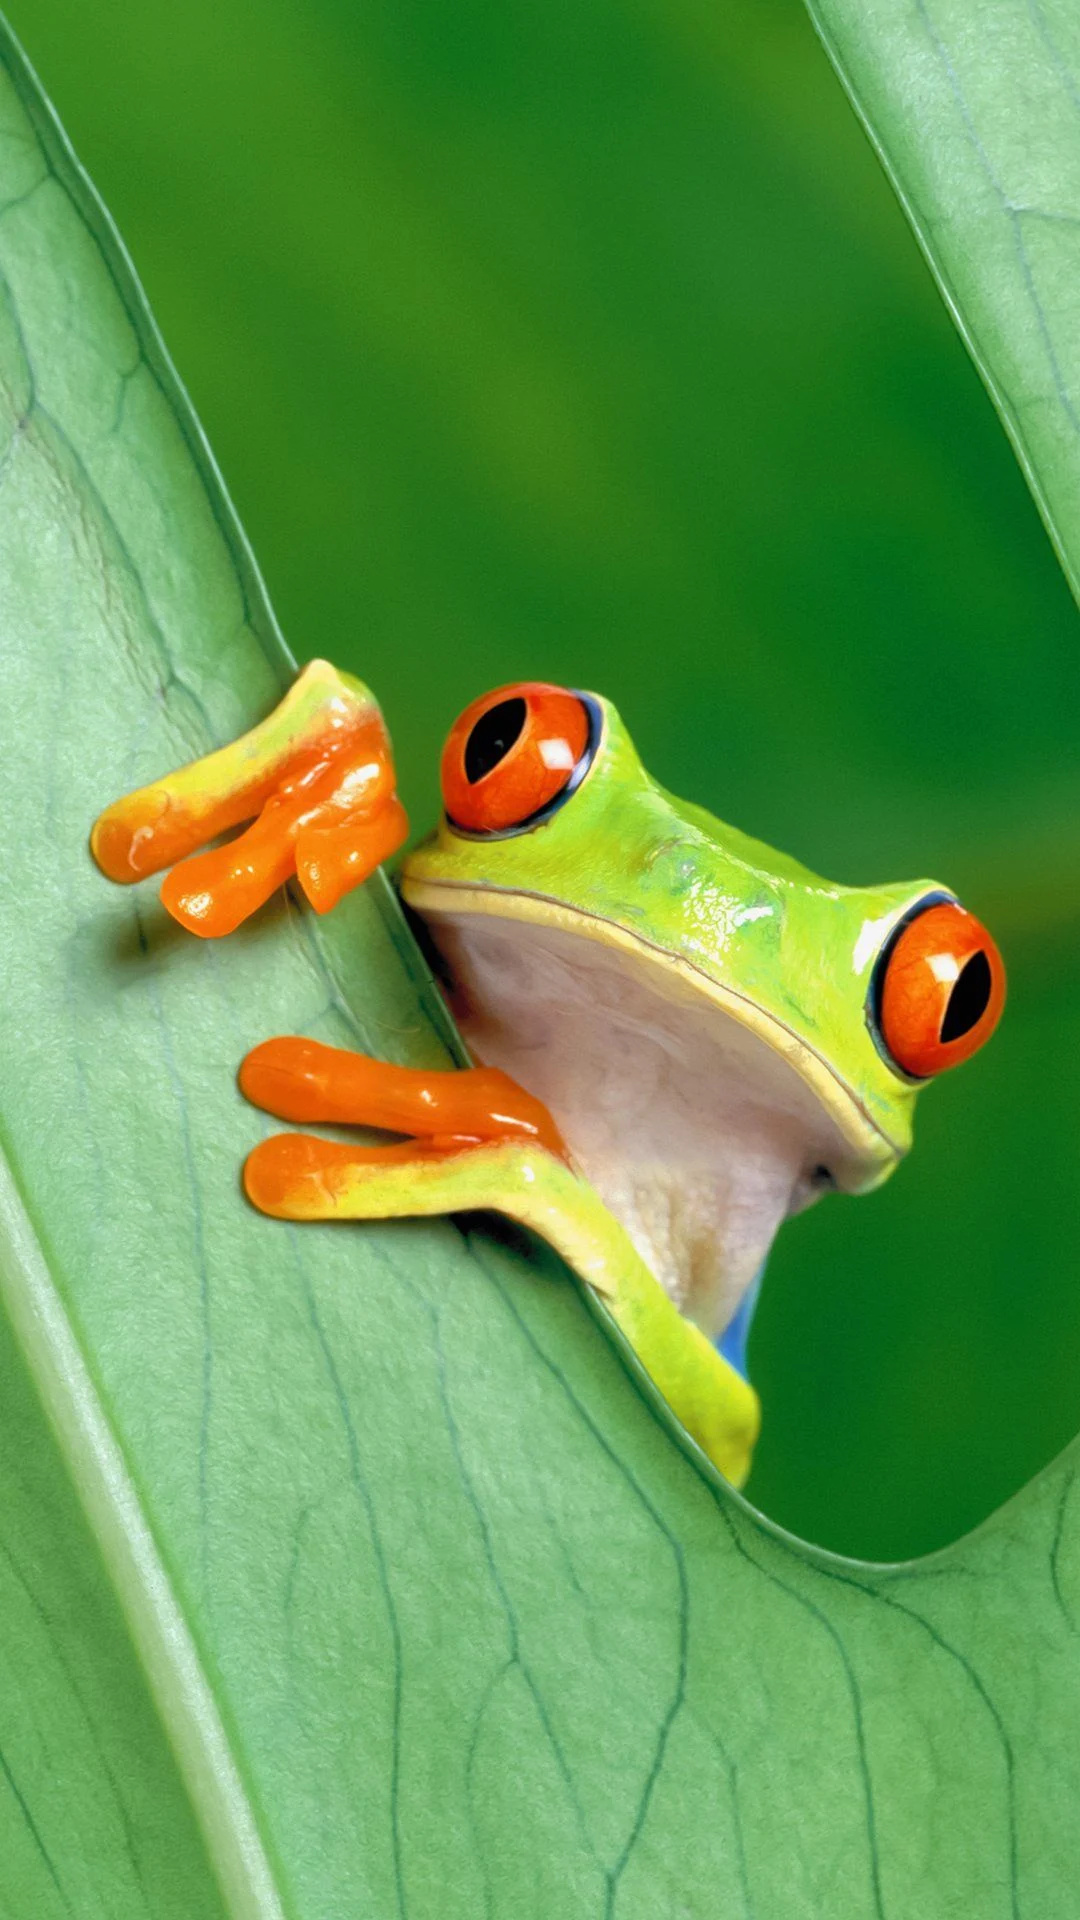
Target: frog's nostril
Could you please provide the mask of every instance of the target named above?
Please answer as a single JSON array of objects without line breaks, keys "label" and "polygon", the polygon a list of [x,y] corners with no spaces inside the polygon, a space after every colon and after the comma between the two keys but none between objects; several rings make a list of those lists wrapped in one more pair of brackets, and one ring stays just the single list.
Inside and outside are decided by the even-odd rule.
[{"label": "frog's nostril", "polygon": [[993,983],[991,966],[986,951],[980,950],[968,959],[951,991],[940,1031],[941,1042],[947,1043],[960,1039],[974,1027],[982,1017],[990,1001]]}]

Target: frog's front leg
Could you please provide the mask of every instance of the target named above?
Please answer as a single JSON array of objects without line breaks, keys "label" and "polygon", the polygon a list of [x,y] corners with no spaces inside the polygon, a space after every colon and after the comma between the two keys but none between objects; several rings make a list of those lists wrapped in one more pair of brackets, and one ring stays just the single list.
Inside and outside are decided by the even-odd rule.
[{"label": "frog's front leg", "polygon": [[255,1049],[241,1067],[240,1086],[256,1104],[288,1120],[371,1125],[414,1134],[413,1140],[387,1147],[362,1148],[300,1134],[275,1135],[254,1149],[245,1165],[245,1191],[260,1211],[291,1220],[358,1220],[485,1210],[501,1211],[545,1238],[600,1296],[677,1418],[729,1480],[738,1485],[746,1478],[759,1424],[758,1396],[697,1327],[683,1318],[595,1190],[573,1170],[548,1110],[500,1071],[481,1068],[441,1074],[392,1066],[302,1040],[279,1039]]},{"label": "frog's front leg", "polygon": [[[325,912],[402,844],[408,820],[396,795],[392,753],[378,705],[364,684],[321,660],[309,663],[272,715],[237,741],[117,801],[98,818],[91,835],[91,850],[108,878],[128,884],[172,866],[161,896],[170,913],[194,933],[214,937],[231,931],[295,873],[316,911]],[[248,820],[254,823],[226,845],[198,854],[197,849]]]}]

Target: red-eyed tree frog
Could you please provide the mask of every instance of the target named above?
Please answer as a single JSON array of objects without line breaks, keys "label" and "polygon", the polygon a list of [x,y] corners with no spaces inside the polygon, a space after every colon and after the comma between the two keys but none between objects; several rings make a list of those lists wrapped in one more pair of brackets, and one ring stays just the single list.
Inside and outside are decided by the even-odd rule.
[{"label": "red-eyed tree frog", "polygon": [[[946,889],[927,881],[865,889],[837,887],[660,789],[644,770],[619,715],[607,700],[543,683],[501,687],[470,705],[452,728],[442,758],[443,819],[403,861],[401,893],[429,930],[474,1067],[444,1073],[404,1068],[294,1037],[267,1040],[243,1060],[239,1085],[252,1103],[292,1123],[356,1123],[410,1136],[403,1144],[356,1147],[294,1131],[262,1141],[245,1162],[245,1191],[264,1213],[295,1220],[375,1218],[497,1209],[544,1236],[599,1295],[684,1427],[731,1482],[744,1481],[759,1425],[759,1401],[745,1374],[745,1334],[759,1276],[778,1225],[831,1188],[860,1193],[881,1184],[910,1146],[915,1094],[930,1077],[970,1056],[992,1033],[1004,1005],[1004,968],[992,938]],[[95,823],[91,849],[107,877],[127,883],[169,867],[161,897],[176,919],[199,936],[226,935],[294,874],[315,911],[325,912],[402,844],[408,832],[379,706],[363,683],[316,660],[269,718],[233,744],[115,803]],[[195,850],[250,820],[240,836],[200,853]]]}]

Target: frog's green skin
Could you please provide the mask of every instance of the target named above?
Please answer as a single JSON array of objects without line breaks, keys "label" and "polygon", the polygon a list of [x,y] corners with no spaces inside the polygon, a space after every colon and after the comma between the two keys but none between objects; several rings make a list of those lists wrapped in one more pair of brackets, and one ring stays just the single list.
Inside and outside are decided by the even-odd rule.
[{"label": "frog's green skin", "polygon": [[[833,886],[699,809],[673,799],[649,779],[612,704],[597,700],[603,731],[589,771],[576,792],[541,825],[501,837],[472,837],[444,822],[405,860],[401,890],[448,963],[461,1030],[478,1057],[507,1071],[550,1106],[583,1178],[541,1155],[503,1146],[463,1155],[439,1172],[422,1165],[365,1212],[435,1211],[484,1202],[536,1225],[604,1295],[647,1368],[708,1451],[737,1480],[745,1473],[757,1417],[753,1394],[712,1348],[760,1268],[779,1222],[832,1185],[853,1193],[879,1185],[910,1145],[915,1084],[887,1063],[868,1026],[867,1002],[874,965],[892,929],[926,894],[943,892],[929,881],[858,890]],[[703,1435],[699,1404],[712,1398],[711,1432]]]},{"label": "frog's green skin", "polygon": [[[276,1136],[248,1156],[244,1186],[257,1206],[287,1218],[364,1218],[496,1208],[547,1237],[598,1295],[687,1430],[732,1480],[744,1478],[759,1421],[757,1395],[716,1344],[735,1356],[752,1289],[780,1222],[831,1186],[860,1192],[883,1181],[910,1145],[914,1083],[880,1052],[866,1015],[875,966],[897,923],[939,890],[927,882],[864,890],[838,888],[658,788],[645,772],[611,703],[584,695],[594,731],[564,793],[524,829],[474,836],[447,821],[404,861],[402,891],[440,949],[462,1031],[477,1060],[508,1074],[550,1110],[571,1160],[496,1112],[492,1137],[453,1127],[453,1091],[440,1109],[451,1130],[387,1151],[345,1151],[302,1136]],[[362,683],[316,660],[269,718],[235,743],[114,803],[96,822],[91,844],[104,873],[126,883],[173,864],[162,898],[182,923],[203,936],[228,932],[293,870],[320,911],[367,874],[405,832],[384,726],[373,696]],[[274,1043],[276,1067],[256,1048],[240,1072],[250,1097],[282,1117],[324,1118],[338,1110],[305,1051]],[[432,1095],[421,1071],[383,1107],[377,1069],[346,1097],[348,1112],[430,1120]],[[183,856],[258,812],[246,835],[192,859]]]}]

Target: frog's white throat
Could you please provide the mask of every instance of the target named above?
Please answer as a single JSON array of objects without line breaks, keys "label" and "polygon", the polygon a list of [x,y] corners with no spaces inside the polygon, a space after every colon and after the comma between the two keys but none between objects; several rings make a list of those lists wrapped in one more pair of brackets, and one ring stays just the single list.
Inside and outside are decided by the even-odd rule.
[{"label": "frog's white throat", "polygon": [[425,901],[425,918],[453,979],[455,1014],[468,1045],[483,1062],[503,1069],[549,1106],[580,1168],[625,1227],[638,1249],[681,1311],[714,1338],[726,1327],[763,1263],[781,1220],[806,1206],[829,1184],[842,1184],[850,1150],[815,1094],[779,1051],[644,952],[640,956],[562,927],[449,910],[433,913]]}]

